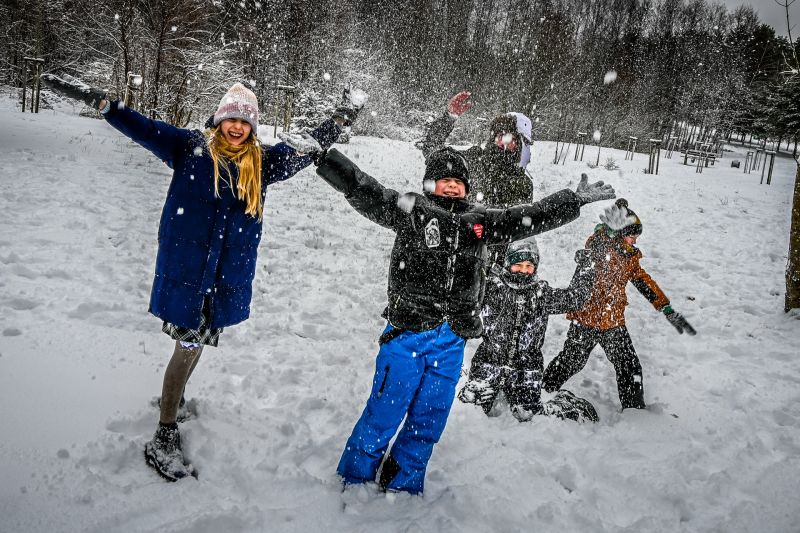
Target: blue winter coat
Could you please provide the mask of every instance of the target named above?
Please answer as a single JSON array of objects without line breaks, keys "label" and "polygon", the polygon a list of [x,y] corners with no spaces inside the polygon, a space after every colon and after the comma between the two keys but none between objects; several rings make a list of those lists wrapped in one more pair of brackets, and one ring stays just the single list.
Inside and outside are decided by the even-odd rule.
[{"label": "blue winter coat", "polygon": [[[219,196],[215,196],[213,161],[207,149],[205,137],[201,131],[182,129],[163,122],[149,119],[114,102],[105,117],[111,125],[167,163],[174,171],[162,214],[159,229],[159,245],[149,310],[155,316],[179,326],[195,329],[199,328],[204,300],[208,300],[211,319],[209,327],[220,328],[244,321],[249,315],[258,246],[262,233],[262,221],[245,213],[245,203],[237,198],[222,178],[228,176],[223,170],[220,174]],[[285,143],[263,148],[262,175],[262,203],[268,185],[288,179],[312,162],[308,156],[300,157]],[[338,137],[340,130],[333,120],[328,120],[311,133],[325,149]],[[231,169],[235,184],[238,169],[232,164]]]}]

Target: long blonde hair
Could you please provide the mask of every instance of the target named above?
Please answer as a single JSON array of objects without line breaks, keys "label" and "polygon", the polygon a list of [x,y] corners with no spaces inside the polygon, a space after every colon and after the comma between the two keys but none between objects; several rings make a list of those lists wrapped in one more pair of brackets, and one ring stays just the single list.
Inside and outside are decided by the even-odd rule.
[{"label": "long blonde hair", "polygon": [[227,175],[226,183],[233,189],[233,181],[228,163],[229,161],[235,163],[238,168],[238,176],[236,197],[246,203],[245,213],[261,219],[263,215],[261,166],[262,162],[262,154],[261,145],[253,134],[243,143],[237,146],[231,145],[224,137],[219,126],[206,131],[209,152],[214,164],[214,181],[215,195],[219,198],[220,167],[224,168]]}]

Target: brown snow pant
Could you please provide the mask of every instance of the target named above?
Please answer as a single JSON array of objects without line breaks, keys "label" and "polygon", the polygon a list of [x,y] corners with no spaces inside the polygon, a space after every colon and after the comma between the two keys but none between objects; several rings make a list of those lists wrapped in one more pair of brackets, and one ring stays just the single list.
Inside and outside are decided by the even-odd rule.
[{"label": "brown snow pant", "polygon": [[165,424],[171,424],[176,422],[177,414],[182,396],[187,382],[198,362],[203,349],[202,345],[196,348],[183,348],[180,341],[176,341],[175,349],[171,359],[165,371],[162,390],[160,413],[160,423]]}]

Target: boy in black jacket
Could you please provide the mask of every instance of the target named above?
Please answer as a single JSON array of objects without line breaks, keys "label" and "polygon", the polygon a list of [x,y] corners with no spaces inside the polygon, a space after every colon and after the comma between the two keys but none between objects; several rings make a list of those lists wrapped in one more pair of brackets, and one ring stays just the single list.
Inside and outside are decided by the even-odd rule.
[{"label": "boy in black jacket", "polygon": [[573,395],[568,391],[560,391],[557,397],[545,404],[541,404],[541,384],[543,369],[542,347],[550,314],[560,314],[580,309],[591,293],[595,278],[595,271],[589,250],[578,250],[574,258],[578,264],[569,287],[565,289],[552,288],[536,275],[540,257],[535,237],[529,238],[510,244],[505,256],[504,267],[494,266],[490,275],[482,314],[484,325],[483,340],[472,359],[468,381],[459,393],[459,400],[481,406],[488,415],[494,406],[499,392],[503,392],[513,415],[521,422],[529,420],[536,414],[551,415],[578,420],[597,420],[596,413],[590,403]]},{"label": "boy in black jacket", "polygon": [[[385,490],[422,493],[425,471],[434,446],[444,429],[460,374],[466,340],[480,336],[483,328],[480,313],[484,294],[488,244],[510,242],[564,225],[578,217],[581,204],[615,197],[612,188],[601,183],[590,184],[584,174],[577,191],[562,190],[534,204],[517,206],[507,209],[488,209],[468,202],[469,178],[466,162],[459,153],[446,147],[428,157],[424,179],[425,194],[401,194],[378,183],[334,148],[323,153],[307,135],[281,136],[299,151],[314,155],[318,166],[317,173],[344,196],[361,215],[397,233],[389,265],[387,325],[381,336],[372,390],[366,406],[347,443],[337,470],[346,484],[373,482],[383,459],[379,485]],[[406,418],[390,453],[383,461],[389,442]]]}]

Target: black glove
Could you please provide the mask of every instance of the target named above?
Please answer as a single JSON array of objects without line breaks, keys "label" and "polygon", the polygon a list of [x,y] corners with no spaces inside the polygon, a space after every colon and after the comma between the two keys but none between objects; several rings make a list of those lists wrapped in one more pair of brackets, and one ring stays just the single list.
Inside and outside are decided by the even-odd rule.
[{"label": "black glove", "polygon": [[334,119],[338,118],[342,120],[345,127],[350,127],[355,121],[359,112],[368,99],[368,95],[364,92],[358,89],[344,88],[342,96],[342,103],[337,107],[332,115]]},{"label": "black glove", "polygon": [[86,105],[99,110],[99,103],[107,97],[107,92],[101,89],[91,87],[78,81],[67,81],[52,74],[43,74],[40,79],[50,88],[70,98],[84,102]]},{"label": "black glove", "polygon": [[356,119],[359,111],[359,109],[346,105],[341,105],[337,107],[332,115],[334,119],[338,118],[343,120],[343,126],[347,127],[351,126]]},{"label": "black glove", "polygon": [[582,205],[601,200],[612,199],[616,197],[613,187],[601,181],[589,184],[587,174],[583,173],[580,181],[575,192],[581,201]]},{"label": "black glove", "polygon": [[686,333],[690,335],[696,335],[696,331],[680,313],[676,312],[668,305],[661,309],[667,319],[676,329],[681,334]]}]

